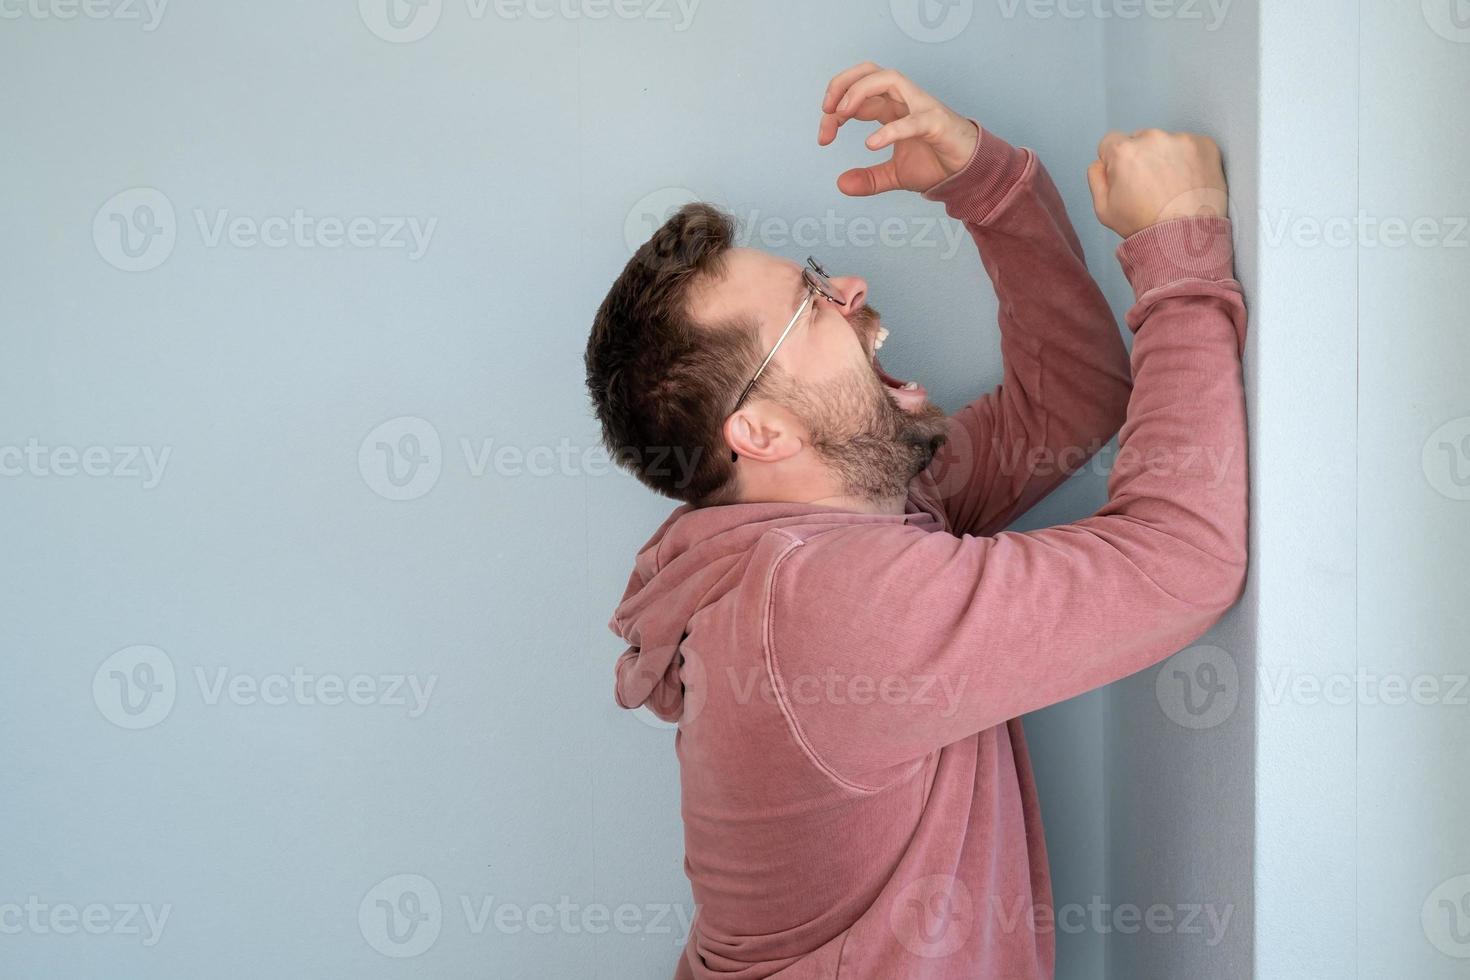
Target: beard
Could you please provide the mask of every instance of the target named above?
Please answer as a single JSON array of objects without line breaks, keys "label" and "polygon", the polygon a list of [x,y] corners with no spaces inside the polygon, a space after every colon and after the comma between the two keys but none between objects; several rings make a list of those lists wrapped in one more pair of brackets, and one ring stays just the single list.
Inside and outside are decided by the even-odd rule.
[{"label": "beard", "polygon": [[[927,403],[917,411],[903,410],[887,393],[889,389],[870,366],[865,366],[821,383],[796,385],[783,376],[773,397],[806,424],[812,448],[836,475],[845,494],[871,500],[905,495],[910,481],[927,467],[947,438],[950,420],[939,407]],[[869,306],[854,317],[855,327],[864,331],[878,316]]]}]

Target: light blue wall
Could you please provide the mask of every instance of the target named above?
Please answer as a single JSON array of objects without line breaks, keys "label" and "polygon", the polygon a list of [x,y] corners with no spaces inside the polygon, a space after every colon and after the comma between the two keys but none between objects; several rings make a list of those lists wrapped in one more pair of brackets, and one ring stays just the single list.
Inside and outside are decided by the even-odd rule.
[{"label": "light blue wall", "polygon": [[1198,647],[1184,674],[1199,682],[1203,662],[1223,681],[1218,703],[1235,705],[1169,726],[1157,717],[1177,661],[1112,688],[1108,885],[1114,900],[1239,902],[1229,940],[1213,952],[1179,934],[1115,936],[1108,946],[1108,975],[1295,978],[1307,976],[1462,976],[1470,949],[1470,836],[1466,829],[1466,567],[1470,468],[1470,396],[1465,319],[1470,204],[1463,178],[1470,143],[1454,107],[1470,76],[1470,34],[1463,3],[1295,0],[1234,7],[1225,28],[1212,38],[1166,20],[1109,34],[1109,120],[1120,128],[1154,124],[1210,131],[1226,148],[1241,273],[1253,316],[1245,369],[1252,440],[1252,573],[1245,599]]},{"label": "light blue wall", "polygon": [[[755,244],[864,275],[895,334],[889,361],[953,409],[1000,379],[993,301],[969,241],[925,226],[937,208],[913,195],[869,202],[842,199],[832,181],[866,155],[855,132],[828,150],[815,146],[818,102],[829,75],[864,56],[897,66],[1011,139],[1037,148],[1061,184],[1095,263],[1110,264],[1111,245],[1090,218],[1083,174],[1102,121],[1102,25],[976,4],[947,40],[897,24],[890,4],[702,4],[643,6],[644,16],[509,18],[470,0],[437,0],[399,30],[377,4],[167,3],[159,21],[114,3],[69,20],[62,0],[0,20],[0,78],[6,81],[0,358],[0,448],[37,449],[0,483],[0,645],[4,666],[0,903],[46,905],[0,941],[0,972],[8,976],[662,976],[674,961],[688,914],[671,735],[613,706],[610,668],[619,648],[605,626],[637,548],[670,508],[603,464],[585,397],[580,358],[592,312],[648,219],[684,187],[749,217],[836,221],[810,249],[756,231]],[[1061,899],[1084,902],[1102,886],[1096,701],[1051,712],[1033,726]],[[364,704],[330,703],[276,685],[297,669],[330,685],[383,676]],[[1082,517],[1103,500],[1101,474],[1069,483],[1036,520]],[[1069,975],[1095,976],[1100,936],[1062,937]],[[380,246],[399,218],[432,225],[425,249]],[[864,244],[862,218],[906,220],[899,246]],[[119,921],[127,904],[169,911],[158,936]],[[387,688],[404,679],[432,689],[416,717]],[[120,698],[150,671],[160,689],[137,716]],[[419,929],[388,935],[383,904],[406,912],[418,900]],[[147,448],[163,461],[155,482],[126,458]],[[371,245],[344,245],[347,221],[360,216]],[[275,223],[299,210],[325,229]],[[246,222],[213,238],[221,212]],[[135,220],[130,257],[116,223]],[[95,936],[67,917],[90,915]]]},{"label": "light blue wall", "polygon": [[[814,144],[820,90],[831,73],[863,56],[901,67],[945,100],[1041,155],[1064,193],[1093,265],[1120,314],[1129,301],[1108,234],[1092,220],[1083,171],[1106,127],[1200,128],[1225,145],[1253,326],[1246,364],[1252,423],[1253,567],[1248,596],[1188,657],[1029,718],[1059,906],[1086,911],[1084,925],[1058,934],[1060,977],[1330,975],[1454,976],[1468,950],[1444,929],[1470,863],[1464,818],[1465,711],[1268,697],[1259,678],[1336,677],[1359,668],[1444,681],[1464,668],[1465,507],[1441,444],[1465,417],[1465,254],[1448,247],[1367,250],[1304,244],[1271,229],[1370,211],[1407,218],[1464,215],[1465,140],[1455,115],[1470,51],[1440,2],[1335,4],[1320,0],[1162,5],[1165,16],[1102,16],[1133,4],[954,3],[925,26],[909,3],[636,3],[599,18],[467,0],[433,0],[396,28],[381,3],[97,4],[68,20],[66,0],[39,0],[0,22],[0,79],[6,81],[0,342],[0,530],[10,555],[0,575],[0,649],[3,653],[0,906],[46,906],[0,913],[0,974],[22,976],[660,976],[670,969],[692,909],[682,869],[676,764],[668,728],[612,705],[610,614],[638,547],[671,507],[605,465],[582,385],[581,354],[593,309],[650,224],[692,194],[732,209],[755,246],[864,275],[894,334],[888,360],[952,410],[1000,380],[993,300],[969,241],[916,195],[857,202],[835,192],[834,175],[866,158],[856,132],[826,150]],[[1103,502],[1105,474],[1090,466],[1017,525],[1029,528],[1083,517]],[[1236,679],[1202,715],[1184,708],[1177,669],[1198,679],[1204,658]],[[1175,927],[1127,933],[1111,917],[1124,906],[1167,910]],[[120,247],[118,219],[168,231],[133,257]],[[420,927],[389,935],[384,910],[418,900]],[[289,688],[295,670],[326,683],[330,704]],[[823,229],[809,247],[785,237],[802,219]],[[275,224],[298,211],[326,227]],[[356,217],[369,244],[341,242]],[[897,216],[897,245],[872,233]],[[213,238],[221,212],[244,223]]]},{"label": "light blue wall", "polygon": [[1470,10],[1449,3],[1399,4],[1379,1],[1361,3],[1360,207],[1365,245],[1357,249],[1359,280],[1357,653],[1365,684],[1356,720],[1356,948],[1359,976],[1463,977],[1470,962],[1470,695],[1470,584],[1470,292],[1470,131],[1462,105],[1470,84]]},{"label": "light blue wall", "polygon": [[[1252,575],[1246,596],[1208,633],[1169,661],[1111,686],[1107,728],[1107,886],[1101,914],[1108,922],[1107,975],[1111,977],[1183,977],[1231,980],[1249,976],[1252,947],[1251,855],[1253,809],[1251,635],[1258,607],[1259,523],[1253,508]],[[1263,326],[1254,308],[1258,274],[1253,203],[1259,193],[1256,53],[1259,24],[1253,3],[1228,3],[1215,8],[1195,7],[1199,15],[1111,20],[1107,33],[1107,127],[1128,132],[1151,127],[1207,133],[1219,143],[1224,155],[1236,235],[1236,275],[1244,284],[1253,315],[1246,356],[1246,387],[1251,404],[1253,481],[1260,470],[1257,411]],[[1133,298],[1121,274],[1107,279],[1120,314]]]}]

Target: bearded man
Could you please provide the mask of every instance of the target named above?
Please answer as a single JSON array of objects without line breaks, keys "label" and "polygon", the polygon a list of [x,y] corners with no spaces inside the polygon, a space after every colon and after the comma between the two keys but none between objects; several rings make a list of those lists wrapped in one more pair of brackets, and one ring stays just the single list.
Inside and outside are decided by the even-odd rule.
[{"label": "bearded man", "polygon": [[[1104,137],[1087,175],[1098,220],[1124,238],[1116,253],[1134,290],[1131,355],[1091,274],[1056,187],[1038,159],[941,103],[899,72],[866,62],[835,75],[824,94],[817,143],[827,146],[850,119],[881,123],[865,145],[893,157],[837,178],[845,195],[917,191],[969,230],[999,301],[1003,382],[948,418],[918,384],[889,376],[876,356],[889,335],[862,278],[823,255],[802,264],[737,244],[732,219],[707,204],[678,210],[628,262],[597,312],[586,351],[587,382],[608,448],[650,488],[681,502],[641,551],[610,626],[629,645],[616,664],[617,703],[676,721],[687,873],[698,912],[675,978],[1052,978],[1051,892],[1041,816],[1019,717],[1154,665],[1199,638],[1242,594],[1247,566],[1247,429],[1241,369],[1247,319],[1232,257],[1221,156],[1209,138],[1150,130]],[[1019,534],[1005,529],[1118,435],[1106,506],[1078,522]]]}]

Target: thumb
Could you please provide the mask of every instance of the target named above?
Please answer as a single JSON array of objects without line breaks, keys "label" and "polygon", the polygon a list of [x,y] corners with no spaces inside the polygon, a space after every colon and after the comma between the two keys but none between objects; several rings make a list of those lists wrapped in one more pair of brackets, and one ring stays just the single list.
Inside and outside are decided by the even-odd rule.
[{"label": "thumb", "polygon": [[1108,185],[1106,169],[1103,161],[1099,158],[1088,167],[1086,174],[1093,201],[1095,212],[1100,220],[1103,220],[1108,194]]},{"label": "thumb", "polygon": [[843,193],[850,196],[870,196],[899,188],[894,163],[891,159],[880,164],[868,167],[851,169],[844,172],[837,178],[837,187]]}]

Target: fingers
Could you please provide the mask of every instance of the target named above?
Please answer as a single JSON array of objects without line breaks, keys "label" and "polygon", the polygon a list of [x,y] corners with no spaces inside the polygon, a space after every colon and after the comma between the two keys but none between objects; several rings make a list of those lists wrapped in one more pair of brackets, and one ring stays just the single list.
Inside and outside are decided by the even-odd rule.
[{"label": "fingers", "polygon": [[1122,132],[1115,130],[1107,133],[1100,142],[1098,148],[1098,157],[1106,166],[1113,152],[1121,145],[1129,141],[1130,137]]},{"label": "fingers", "polygon": [[880,70],[879,66],[870,61],[864,61],[837,74],[829,83],[825,91],[822,103],[822,112],[833,112],[838,102],[845,94],[852,83],[864,75]]},{"label": "fingers", "polygon": [[894,162],[890,160],[870,167],[850,169],[838,177],[837,186],[841,192],[850,196],[871,196],[899,188]]},{"label": "fingers", "polygon": [[886,96],[877,96],[864,100],[857,110],[841,116],[833,113],[823,113],[819,124],[818,145],[826,145],[834,140],[839,127],[850,118],[886,122],[894,121],[906,114],[906,108]]},{"label": "fingers", "polygon": [[876,96],[885,95],[904,106],[912,113],[932,107],[935,102],[901,73],[893,69],[878,69],[861,75],[852,81],[841,95],[833,111],[838,117],[850,117],[863,100]]},{"label": "fingers", "polygon": [[865,142],[867,147],[872,150],[879,150],[899,140],[911,137],[934,136],[942,119],[938,112],[931,110],[922,113],[910,114],[887,123],[871,134]]},{"label": "fingers", "polygon": [[1105,212],[1108,188],[1106,168],[1102,160],[1098,158],[1088,168],[1086,174],[1093,202],[1095,212],[1100,218]]}]

